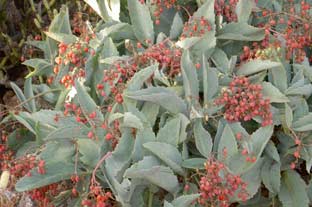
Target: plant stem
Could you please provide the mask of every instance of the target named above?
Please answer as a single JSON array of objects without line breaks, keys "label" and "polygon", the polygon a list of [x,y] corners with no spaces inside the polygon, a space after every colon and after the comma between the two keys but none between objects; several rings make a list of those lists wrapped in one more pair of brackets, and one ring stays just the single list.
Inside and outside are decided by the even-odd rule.
[{"label": "plant stem", "polygon": [[57,88],[56,89],[52,89],[47,91],[41,92],[43,93],[38,93],[37,95],[33,96],[22,102],[16,106],[14,107],[16,108],[21,106],[27,103],[33,99],[37,98],[46,94],[54,92],[60,91],[63,89]]},{"label": "plant stem", "polygon": [[154,195],[152,191],[150,189],[149,192],[148,203],[148,207],[152,207],[153,205],[153,195]]}]

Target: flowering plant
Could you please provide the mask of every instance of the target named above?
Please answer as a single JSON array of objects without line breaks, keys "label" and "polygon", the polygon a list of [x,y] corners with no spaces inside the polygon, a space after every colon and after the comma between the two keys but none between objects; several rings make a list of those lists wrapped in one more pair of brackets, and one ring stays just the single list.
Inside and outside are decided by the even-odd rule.
[{"label": "flowering plant", "polygon": [[[10,133],[2,132],[1,170],[8,170],[16,182],[12,186],[19,192],[27,192],[39,206],[149,206],[181,207],[194,206],[296,206],[309,207],[312,189],[309,175],[312,163],[311,142],[312,117],[310,110],[312,89],[311,44],[311,1],[266,1],[242,0],[170,1],[164,0],[86,1],[102,19],[94,28],[87,23],[80,33],[72,32],[67,8],[63,6],[51,23],[44,40],[29,42],[44,51],[44,57],[27,60],[23,63],[33,69],[26,78],[24,92],[13,83],[12,87],[20,100],[23,110],[12,110],[1,124],[19,123],[20,127]],[[49,107],[44,107],[35,98],[43,98]],[[37,77],[47,80],[38,84],[32,83]]]}]

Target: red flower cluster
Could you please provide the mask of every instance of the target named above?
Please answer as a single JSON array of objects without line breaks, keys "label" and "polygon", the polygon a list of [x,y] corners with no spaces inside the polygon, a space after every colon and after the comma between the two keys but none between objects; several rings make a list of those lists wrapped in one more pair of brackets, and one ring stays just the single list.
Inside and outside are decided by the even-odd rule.
[{"label": "red flower cluster", "polygon": [[[278,12],[273,11],[266,9],[262,9],[262,12],[258,12],[255,16],[260,19],[264,18],[268,19],[265,24],[260,21],[261,23],[256,26],[266,29],[265,30],[265,38],[260,43],[254,42],[251,48],[245,47],[244,52],[241,57],[242,62],[256,57],[258,52],[266,49],[270,46],[274,49],[279,47],[283,47],[286,51],[285,58],[289,60],[294,58],[296,62],[302,62],[306,56],[306,48],[310,47],[312,43],[312,37],[311,39],[312,30],[312,26],[308,23],[312,21],[311,17],[307,14],[311,7],[310,3],[303,1],[302,0],[299,9],[295,9],[294,1],[289,0],[283,5],[284,11]],[[275,37],[273,43],[271,36]],[[271,46],[268,44],[271,40]]]},{"label": "red flower cluster", "polygon": [[229,0],[228,4],[226,1],[227,0],[215,0],[215,4],[214,4],[216,15],[220,16],[221,15],[225,17],[228,22],[230,22],[237,21],[236,8],[236,6],[238,2],[238,0]]},{"label": "red flower cluster", "polygon": [[[92,56],[94,54],[94,50],[89,49],[89,48],[88,44],[90,40],[90,36],[86,36],[85,38],[71,44],[60,43],[58,46],[59,50],[59,54],[60,55],[55,58],[55,62],[56,64],[53,69],[53,74],[54,72],[55,76],[59,74],[61,69],[63,65],[69,65],[69,71],[66,71],[66,75],[65,75],[61,78],[60,83],[64,85],[66,88],[72,85],[73,85],[75,79],[80,77],[84,77],[85,76],[85,72],[84,67],[88,57],[91,53]],[[53,80],[49,80],[50,83]]]},{"label": "red flower cluster", "polygon": [[[173,7],[179,8],[177,4],[177,0],[151,0],[151,4],[155,6],[156,6],[156,8],[154,12],[154,15],[156,19],[155,22],[156,25],[160,24],[160,16],[163,12],[164,8],[168,9],[175,8]],[[140,0],[140,3],[144,4],[145,2],[145,0]]]},{"label": "red flower cluster", "polygon": [[[97,85],[98,93],[102,96],[106,97],[107,95],[105,92],[105,84],[108,85],[111,92],[114,100],[118,103],[123,103],[123,99],[122,94],[126,86],[126,82],[130,80],[139,69],[146,67],[151,63],[155,62],[159,63],[159,68],[163,69],[166,68],[169,75],[173,76],[179,73],[180,69],[180,61],[182,53],[180,48],[175,48],[167,39],[165,41],[150,47],[140,54],[133,58],[125,60],[120,60],[115,62],[110,69],[104,71],[104,76],[102,82]],[[139,43],[139,48],[143,47]]]},{"label": "red flower cluster", "polygon": [[265,126],[273,124],[272,115],[270,108],[270,99],[264,99],[262,93],[262,86],[257,84],[251,84],[248,79],[249,78],[243,77],[237,77],[230,83],[229,90],[223,92],[222,97],[216,100],[216,104],[220,105],[225,104],[225,119],[232,122],[235,121],[250,121],[253,117],[260,116],[262,119],[262,126]]},{"label": "red flower cluster", "polygon": [[[27,193],[29,194],[31,199],[36,202],[36,204],[40,207],[45,207],[49,206],[50,207],[54,207],[54,206],[51,202],[52,198],[58,195],[61,191],[59,188],[59,184],[58,183],[55,183],[39,188],[33,190]],[[66,189],[61,189],[64,190]]]},{"label": "red flower cluster", "polygon": [[212,158],[209,158],[205,164],[205,168],[206,172],[200,179],[200,197],[198,200],[199,204],[207,206],[212,206],[229,207],[231,203],[230,202],[230,198],[237,194],[238,198],[244,201],[248,199],[248,194],[246,190],[247,184],[242,180],[240,176],[231,174],[226,168],[223,163]]},{"label": "red flower cluster", "polygon": [[187,37],[199,37],[203,35],[207,32],[211,31],[212,28],[208,20],[203,17],[199,18],[191,17],[185,24],[183,30],[183,32],[181,36],[181,39],[183,39]]},{"label": "red flower cluster", "polygon": [[91,185],[90,190],[91,191],[89,197],[94,199],[86,199],[82,200],[81,205],[91,207],[113,207],[112,202],[111,200],[112,196],[111,192],[104,192],[104,191],[101,187],[97,186],[92,186]]},{"label": "red flower cluster", "polygon": [[180,72],[180,63],[182,54],[182,50],[181,49],[174,46],[174,44],[167,39],[162,42],[154,45],[145,50],[141,55],[140,53],[138,60],[138,65],[147,67],[146,66],[150,65],[151,62],[155,62],[159,63],[159,68],[161,69],[166,68],[167,70],[166,71],[169,76],[174,76]]}]

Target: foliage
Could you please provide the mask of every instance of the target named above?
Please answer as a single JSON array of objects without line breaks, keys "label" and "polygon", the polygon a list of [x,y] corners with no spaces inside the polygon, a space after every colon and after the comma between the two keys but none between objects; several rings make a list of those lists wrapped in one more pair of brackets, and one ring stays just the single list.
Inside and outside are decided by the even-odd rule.
[{"label": "foliage", "polygon": [[[44,51],[44,57],[26,60],[23,64],[33,68],[27,77],[23,91],[16,85],[11,83],[24,111],[12,110],[3,122],[17,121],[22,125],[21,129],[3,134],[2,141],[12,144],[0,148],[4,155],[16,153],[17,158],[2,156],[2,169],[8,169],[17,180],[14,188],[20,192],[27,191],[39,205],[96,206],[215,206],[226,207],[232,204],[240,206],[259,206],[263,204],[278,206],[309,206],[311,195],[310,176],[302,176],[310,173],[312,163],[311,142],[312,118],[310,110],[312,89],[312,68],[310,62],[312,25],[308,24],[311,20],[311,1],[249,1],[241,0],[219,1],[167,1],[117,0],[105,1],[85,0],[101,18],[94,28],[90,25],[80,34],[72,32],[68,7],[63,6],[51,23],[44,39],[30,43]],[[50,109],[41,108],[34,99],[41,96],[49,103]],[[31,82],[31,77],[45,77],[45,83],[39,85]],[[17,146],[19,136],[26,140]],[[295,44],[289,41],[296,36]]]}]

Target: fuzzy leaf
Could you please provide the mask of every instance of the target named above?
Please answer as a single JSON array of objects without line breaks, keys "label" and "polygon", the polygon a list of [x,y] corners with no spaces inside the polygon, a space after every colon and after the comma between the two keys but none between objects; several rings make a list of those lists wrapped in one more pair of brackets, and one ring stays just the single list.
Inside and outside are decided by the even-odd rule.
[{"label": "fuzzy leaf", "polygon": [[181,33],[182,33],[183,28],[184,24],[183,26],[183,21],[181,17],[178,12],[177,12],[174,17],[171,27],[170,32],[170,36],[169,34],[170,39],[174,39],[178,38]]},{"label": "fuzzy leaf", "polygon": [[194,124],[194,134],[196,147],[198,150],[203,156],[207,158],[209,157],[212,150],[212,145],[213,145],[211,136],[209,132],[205,129],[203,127],[201,121],[201,119],[197,119]]},{"label": "fuzzy leaf", "polygon": [[81,154],[80,160],[85,164],[88,166],[91,166],[89,167],[94,168],[99,160],[101,155],[99,143],[96,143],[96,141],[89,139],[80,139],[77,141],[78,145],[78,150]]},{"label": "fuzzy leaf", "polygon": [[182,162],[182,158],[180,153],[177,148],[169,144],[160,142],[149,142],[142,145],[147,149],[155,155],[161,160],[165,163],[175,172],[181,175],[184,175],[184,172],[182,168],[180,167]]},{"label": "fuzzy leaf", "polygon": [[46,174],[42,175],[43,174],[38,174],[37,169],[38,168],[34,168],[31,172],[32,176],[26,176],[22,178],[16,183],[15,187],[16,191],[21,192],[27,191],[30,190],[44,186],[64,180],[69,179],[75,172],[75,168],[74,164],[70,163],[56,162],[49,164],[45,164]]},{"label": "fuzzy leaf", "polygon": [[158,132],[157,137],[157,141],[163,142],[171,144],[175,146],[179,144],[180,140],[179,141],[180,127],[180,123],[181,121],[179,117],[176,117],[166,122],[166,123]]},{"label": "fuzzy leaf", "polygon": [[269,82],[262,82],[262,91],[264,98],[268,98],[269,99],[271,103],[282,103],[289,102],[289,99],[283,94],[279,91],[279,89],[274,86]]},{"label": "fuzzy leaf", "polygon": [[170,88],[158,87],[151,87],[144,89],[125,93],[125,96],[131,99],[144,101],[148,101],[154,103],[155,103],[163,107],[173,113],[180,113],[178,112],[185,113],[186,111],[186,106],[183,100],[179,97],[177,95],[174,91],[169,89]]},{"label": "fuzzy leaf", "polygon": [[182,163],[182,167],[189,169],[204,169],[204,163],[208,160],[201,158],[189,158],[191,159],[184,160]]},{"label": "fuzzy leaf", "polygon": [[148,150],[143,147],[143,144],[150,142],[155,142],[156,140],[155,134],[154,133],[151,128],[144,128],[143,130],[139,130],[136,135],[135,139],[134,148],[132,154],[132,158],[134,161],[138,161],[143,159],[144,155],[148,154]]},{"label": "fuzzy leaf", "polygon": [[61,42],[67,44],[76,43],[74,42],[78,41],[78,39],[75,35],[63,33],[46,32],[45,33],[46,35],[52,39],[57,40],[55,41]]},{"label": "fuzzy leaf", "polygon": [[277,67],[281,66],[281,63],[277,62],[273,62],[268,60],[252,60],[242,65],[238,68],[237,73],[238,75],[242,75],[244,76],[249,75],[263,71],[269,69],[273,69]]},{"label": "fuzzy leaf", "polygon": [[207,103],[212,100],[212,99],[216,94],[218,91],[219,82],[218,81],[218,74],[216,70],[216,69],[209,67],[209,62],[208,64],[204,55],[202,58],[202,69],[201,67],[203,74],[203,87],[204,99],[204,103]]},{"label": "fuzzy leaf", "polygon": [[199,84],[197,76],[196,69],[191,59],[190,58],[190,52],[187,50],[183,52],[181,60],[181,65],[183,81],[184,91],[185,89],[185,95],[187,99],[197,99],[197,98],[199,94]]},{"label": "fuzzy leaf", "polygon": [[177,192],[179,185],[177,178],[173,173],[171,169],[160,165],[154,159],[156,158],[150,157],[144,157],[143,160],[139,161],[140,162],[134,164],[129,168],[126,171],[124,175],[126,178],[137,179],[143,179],[151,183],[164,189],[173,194]]},{"label": "fuzzy leaf", "polygon": [[191,206],[191,205],[195,199],[196,200],[200,195],[198,194],[191,194],[189,195],[184,195],[180,196],[172,201],[172,205],[175,207],[187,207]]},{"label": "fuzzy leaf", "polygon": [[153,24],[149,10],[146,4],[143,4],[138,1],[140,0],[128,0],[128,5],[129,13],[133,27],[133,32],[134,30],[135,35],[139,41],[145,44],[145,41],[148,40],[154,42],[154,31]]},{"label": "fuzzy leaf", "polygon": [[[233,133],[232,129],[230,128],[228,124],[225,127],[221,137],[220,140],[218,147],[218,159],[221,160],[225,160],[228,162],[230,158],[234,155],[238,153],[238,148],[235,136]],[[227,150],[226,157],[224,157],[224,150]]]},{"label": "fuzzy leaf", "polygon": [[141,89],[141,88],[146,80],[151,77],[156,69],[158,69],[158,64],[155,64],[143,69],[136,73],[135,74],[128,83],[127,86],[127,91],[135,91]]},{"label": "fuzzy leaf", "polygon": [[296,131],[302,132],[303,131],[308,131],[312,130],[312,113],[310,113],[300,118],[292,124],[293,129]]},{"label": "fuzzy leaf", "polygon": [[[267,127],[262,127],[253,133],[248,141],[248,147],[250,151],[251,154],[255,156],[258,160],[260,157],[271,137],[273,133],[273,126],[265,126]],[[240,151],[239,153],[234,156],[230,160],[229,167],[232,171],[236,173],[240,173],[248,171],[250,168],[254,166],[254,163],[247,162],[245,161],[245,157],[241,155]]]},{"label": "fuzzy leaf", "polygon": [[265,35],[264,33],[264,29],[260,28],[258,28],[248,25],[247,23],[239,22],[237,23],[234,22],[227,24],[221,29],[217,35],[217,39],[228,40],[247,41],[259,41],[263,39]]},{"label": "fuzzy leaf", "polygon": [[293,112],[290,106],[286,103],[285,104],[285,120],[287,127],[291,128],[290,127],[292,126],[293,118]]},{"label": "fuzzy leaf", "polygon": [[252,0],[239,0],[236,6],[236,13],[238,18],[238,22],[245,22],[247,23],[253,7],[255,6],[255,2]]},{"label": "fuzzy leaf", "polygon": [[201,5],[198,9],[193,15],[193,17],[198,18],[204,17],[205,19],[209,20],[210,24],[212,24],[214,30],[215,20],[214,3],[214,1],[212,0],[206,0],[204,4]]},{"label": "fuzzy leaf", "polygon": [[228,73],[230,69],[229,66],[229,60],[226,53],[222,50],[219,48],[215,48],[214,52],[213,53],[211,58],[214,64],[216,65],[217,69],[224,73]]},{"label": "fuzzy leaf", "polygon": [[91,113],[96,112],[96,117],[93,119],[97,122],[98,122],[102,123],[104,120],[104,118],[101,112],[98,107],[94,101],[90,96],[85,89],[85,88],[78,80],[77,82],[76,80],[75,85],[77,92],[78,100],[82,109],[82,111],[87,118]]},{"label": "fuzzy leaf", "polygon": [[271,192],[276,194],[280,191],[281,175],[281,164],[277,162],[270,159],[265,159],[264,163],[261,169],[261,174],[262,180],[266,188]]},{"label": "fuzzy leaf", "polygon": [[25,81],[24,86],[24,91],[25,97],[28,101],[28,104],[31,110],[31,112],[36,112],[36,105],[34,97],[33,99],[34,95],[33,90],[32,80],[31,78],[27,78]]},{"label": "fuzzy leaf", "polygon": [[305,183],[297,172],[292,170],[288,170],[283,173],[280,191],[278,195],[281,202],[282,202],[283,206],[284,207],[295,207],[293,206],[302,207],[308,207],[309,205],[309,199],[307,195],[306,189],[306,185]]},{"label": "fuzzy leaf", "polygon": [[141,130],[143,129],[143,125],[140,119],[136,116],[130,112],[126,112],[123,117],[124,117],[124,119],[123,126],[126,127],[135,128]]},{"label": "fuzzy leaf", "polygon": [[31,107],[30,107],[29,103],[26,102],[26,97],[25,96],[23,93],[23,92],[14,82],[10,82],[10,84],[15,93],[17,97],[21,103],[24,102],[25,102],[23,105],[28,111],[31,111]]},{"label": "fuzzy leaf", "polygon": [[30,73],[25,77],[28,78],[29,78],[36,75],[45,75],[51,72],[52,70],[52,64],[46,60],[45,59],[33,58],[35,59],[30,59],[23,62],[23,66],[24,65],[34,68],[35,70]]}]

